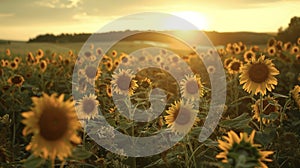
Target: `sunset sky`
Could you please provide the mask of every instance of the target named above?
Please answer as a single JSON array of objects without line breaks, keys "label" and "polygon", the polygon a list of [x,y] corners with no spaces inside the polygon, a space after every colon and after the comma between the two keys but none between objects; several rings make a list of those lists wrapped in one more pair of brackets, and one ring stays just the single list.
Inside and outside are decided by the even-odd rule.
[{"label": "sunset sky", "polygon": [[[265,32],[277,32],[279,27],[287,27],[290,20],[293,16],[300,16],[300,0],[229,0],[225,1],[217,0],[188,0],[184,1],[164,0],[112,0],[108,1],[100,0],[13,0],[0,0],[0,39],[23,40],[27,40],[34,37],[39,34],[51,33],[55,34],[66,33],[79,33],[84,32],[91,33],[95,32],[105,25],[112,21],[121,17],[142,12],[163,12],[175,15],[184,18],[195,25],[200,29],[211,31],[213,30],[221,32],[240,31]],[[130,29],[134,30],[141,29],[147,30],[152,29],[176,29],[176,27],[163,27],[160,22],[155,23],[155,20],[145,20],[142,18],[131,18],[129,17],[124,27],[115,27],[114,30],[123,30]],[[133,23],[139,23],[138,25]]]}]

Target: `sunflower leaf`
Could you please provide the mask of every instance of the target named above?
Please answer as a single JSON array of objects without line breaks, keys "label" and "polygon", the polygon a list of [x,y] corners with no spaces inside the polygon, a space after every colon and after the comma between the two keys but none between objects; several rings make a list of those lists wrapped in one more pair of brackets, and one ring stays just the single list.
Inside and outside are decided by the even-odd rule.
[{"label": "sunflower leaf", "polygon": [[40,165],[44,163],[46,161],[42,158],[41,157],[37,157],[32,154],[32,155],[29,156],[25,161],[23,165],[25,168],[40,167]]},{"label": "sunflower leaf", "polygon": [[75,148],[72,154],[71,158],[77,160],[84,160],[88,158],[92,155],[92,153],[88,151],[83,148],[77,147],[79,148]]},{"label": "sunflower leaf", "polygon": [[251,119],[248,115],[247,113],[243,113],[243,114],[233,119],[225,120],[220,122],[219,125],[219,126],[229,128],[244,129],[249,127],[248,124],[249,123]]}]

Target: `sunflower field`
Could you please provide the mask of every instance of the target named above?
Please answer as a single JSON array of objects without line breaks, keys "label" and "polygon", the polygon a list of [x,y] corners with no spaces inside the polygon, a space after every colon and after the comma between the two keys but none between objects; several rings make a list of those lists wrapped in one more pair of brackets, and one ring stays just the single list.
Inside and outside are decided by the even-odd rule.
[{"label": "sunflower field", "polygon": [[[27,168],[38,167],[83,167],[87,168],[100,167],[197,167],[251,168],[256,167],[292,168],[300,166],[300,37],[297,43],[283,42],[271,37],[265,46],[247,45],[242,42],[230,43],[221,48],[209,50],[203,53],[189,52],[176,56],[162,50],[157,54],[142,52],[138,57],[117,48],[105,52],[95,44],[79,57],[77,51],[70,51],[66,53],[46,52],[41,49],[21,55],[14,53],[14,48],[5,48],[0,54],[0,167],[23,167]],[[213,59],[212,54],[217,54],[224,67],[226,82],[226,103],[222,105],[222,116],[209,138],[202,142],[197,139],[208,114],[211,101],[211,88],[209,74],[218,73],[215,66],[204,67],[200,58],[205,59]],[[164,151],[154,155],[143,157],[129,157],[127,147],[114,144],[113,138],[120,136],[116,132],[133,137],[146,137],[156,135],[163,131],[185,136],[180,139],[169,139],[176,144],[169,148],[161,147]],[[134,70],[135,64],[143,64],[148,62],[154,62],[159,66]],[[169,71],[173,70],[184,77],[178,83]],[[144,146],[148,153],[156,142],[147,142]],[[184,75],[186,65],[190,67],[194,75]],[[149,119],[138,123],[133,120],[135,116]],[[104,119],[111,127],[103,126]],[[100,64],[94,63],[100,58]],[[162,114],[155,114],[160,109]],[[102,146],[110,146],[110,150]]]}]

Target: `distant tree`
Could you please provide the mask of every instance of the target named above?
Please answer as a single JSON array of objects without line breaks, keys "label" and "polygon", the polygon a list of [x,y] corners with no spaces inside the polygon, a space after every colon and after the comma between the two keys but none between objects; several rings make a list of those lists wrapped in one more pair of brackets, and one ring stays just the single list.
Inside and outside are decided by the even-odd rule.
[{"label": "distant tree", "polygon": [[289,42],[296,43],[298,38],[299,36],[300,38],[300,17],[296,17],[296,16],[292,18],[291,18],[290,22],[287,28],[283,30],[283,27],[279,28],[276,39],[281,40],[281,41],[286,42],[291,41]]}]

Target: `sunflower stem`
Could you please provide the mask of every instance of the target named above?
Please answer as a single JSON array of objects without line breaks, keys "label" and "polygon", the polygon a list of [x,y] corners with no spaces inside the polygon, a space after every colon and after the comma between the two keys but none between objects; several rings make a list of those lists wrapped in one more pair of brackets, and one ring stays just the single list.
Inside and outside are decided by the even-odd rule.
[{"label": "sunflower stem", "polygon": [[195,158],[194,153],[193,147],[190,140],[189,136],[187,134],[188,145],[192,155],[191,156],[190,158],[189,156],[188,165],[192,157],[193,161],[194,167],[197,167]]},{"label": "sunflower stem", "polygon": [[55,168],[55,159],[51,159],[51,168]]},{"label": "sunflower stem", "polygon": [[[239,98],[239,94],[238,85],[239,87],[238,80],[238,74],[235,74],[234,77],[234,89],[233,87],[234,93],[234,101],[235,101]],[[236,115],[239,116],[239,110],[238,103],[235,107]]]},{"label": "sunflower stem", "polygon": [[60,168],[63,168],[66,162],[67,161],[63,160],[60,166]]},{"label": "sunflower stem", "polygon": [[[263,112],[263,96],[260,92],[260,113],[261,115]],[[263,121],[261,120],[263,120],[260,114],[260,132],[261,131],[262,133],[263,129]]]}]

